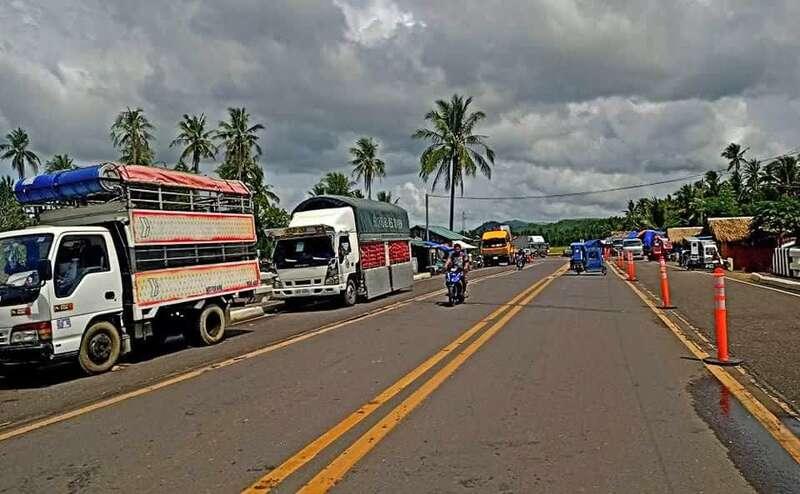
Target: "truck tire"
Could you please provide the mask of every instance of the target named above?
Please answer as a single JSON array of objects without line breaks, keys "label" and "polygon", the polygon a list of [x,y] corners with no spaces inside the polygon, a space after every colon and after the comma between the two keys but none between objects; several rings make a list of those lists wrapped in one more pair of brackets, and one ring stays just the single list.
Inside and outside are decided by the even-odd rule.
[{"label": "truck tire", "polygon": [[354,280],[350,278],[347,283],[344,291],[341,295],[341,302],[343,306],[348,307],[352,306],[356,304],[358,295],[356,285]]},{"label": "truck tire", "polygon": [[88,328],[84,335],[80,346],[78,358],[81,367],[86,374],[97,374],[109,371],[116,363],[119,358],[121,349],[121,341],[118,329],[112,323],[105,321],[97,321]]},{"label": "truck tire", "polygon": [[194,322],[194,326],[191,330],[191,340],[196,344],[204,346],[209,346],[219,343],[224,337],[226,326],[226,319],[225,312],[219,305],[213,304],[208,304],[198,314]]}]

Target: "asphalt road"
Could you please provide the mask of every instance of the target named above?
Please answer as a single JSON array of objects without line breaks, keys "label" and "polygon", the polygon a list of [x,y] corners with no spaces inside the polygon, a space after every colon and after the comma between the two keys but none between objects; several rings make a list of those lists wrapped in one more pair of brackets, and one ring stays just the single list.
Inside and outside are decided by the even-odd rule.
[{"label": "asphalt road", "polygon": [[[442,305],[443,295],[419,300],[408,294],[349,309],[283,314],[253,322],[242,335],[215,349],[189,349],[140,362],[105,376],[46,383],[37,388],[1,391],[0,399],[18,394],[14,412],[1,411],[15,422],[62,411],[109,396],[212,361],[209,351],[218,359],[251,350],[282,335],[306,333],[315,336],[221,367],[211,367],[194,377],[0,441],[0,492],[160,492],[182,489],[192,492],[238,492],[267,476],[281,480],[274,484],[276,492],[294,492],[308,482],[309,493],[320,482],[334,483],[333,492],[790,492],[800,486],[800,469],[735,401],[722,405],[717,384],[616,276],[551,276],[563,263],[549,260],[522,272],[511,272],[473,284],[466,304],[453,308]],[[384,312],[316,334],[308,330],[384,306]],[[442,282],[436,280],[415,286],[415,297]]]},{"label": "asphalt road", "polygon": [[[800,317],[800,294],[785,293],[756,285],[742,283],[729,278],[726,282],[729,340],[730,354],[745,360],[744,365],[749,371],[800,411]],[[713,277],[706,271],[688,271],[681,269],[669,269],[670,290],[675,312],[687,321],[711,342],[715,342],[714,325]],[[653,262],[638,262],[637,274],[641,282],[656,296],[660,296],[658,263]]]}]

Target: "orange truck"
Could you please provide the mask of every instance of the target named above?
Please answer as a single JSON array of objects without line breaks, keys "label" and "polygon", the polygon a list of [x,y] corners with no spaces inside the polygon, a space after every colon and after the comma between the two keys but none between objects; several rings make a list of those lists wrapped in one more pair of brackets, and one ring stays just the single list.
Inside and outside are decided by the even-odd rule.
[{"label": "orange truck", "polygon": [[483,258],[485,266],[497,265],[504,262],[510,264],[514,254],[514,247],[510,230],[506,227],[501,226],[499,230],[493,230],[484,232],[481,239],[480,253]]}]

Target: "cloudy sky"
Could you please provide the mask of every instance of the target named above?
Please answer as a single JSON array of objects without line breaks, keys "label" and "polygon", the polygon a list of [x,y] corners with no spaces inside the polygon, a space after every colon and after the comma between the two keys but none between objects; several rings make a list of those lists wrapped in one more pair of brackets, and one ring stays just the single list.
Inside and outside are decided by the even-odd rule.
[{"label": "cloudy sky", "polygon": [[[409,138],[435,100],[456,93],[471,95],[488,117],[480,131],[489,136],[498,157],[492,181],[477,177],[466,185],[466,195],[523,195],[590,190],[681,177],[723,166],[719,153],[730,140],[748,145],[755,156],[772,155],[800,147],[800,29],[800,3],[795,0],[528,0],[336,0],[78,1],[0,0],[0,134],[20,125],[30,133],[33,149],[43,158],[66,152],[83,163],[116,159],[107,131],[116,114],[126,106],[142,107],[157,128],[156,158],[173,164],[178,155],[168,147],[181,114],[203,112],[216,124],[230,106],[244,106],[264,125],[262,166],[288,209],[295,205],[325,171],[347,171],[347,150],[358,136],[371,135],[380,141],[389,174],[375,189],[390,189],[418,222],[424,218],[425,185],[417,176],[419,154],[424,145]],[[556,201],[457,202],[457,215],[466,210],[468,227],[487,219],[556,220],[560,218],[617,214],[630,196],[665,194],[675,185]],[[446,222],[446,201],[432,202],[432,221]],[[10,174],[8,163],[1,163],[0,174]]]}]

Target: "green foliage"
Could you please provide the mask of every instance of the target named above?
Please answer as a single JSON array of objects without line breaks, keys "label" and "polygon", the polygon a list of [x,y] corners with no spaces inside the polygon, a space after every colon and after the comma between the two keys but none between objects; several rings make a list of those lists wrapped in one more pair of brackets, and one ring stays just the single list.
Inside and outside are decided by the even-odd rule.
[{"label": "green foliage", "polygon": [[455,189],[459,188],[463,196],[464,176],[474,177],[478,170],[490,180],[495,153],[485,142],[486,136],[474,134],[475,126],[487,116],[481,111],[469,112],[469,107],[472,101],[471,97],[464,98],[456,93],[449,101],[441,100],[435,102],[436,108],[425,115],[425,120],[429,121],[432,127],[418,129],[411,137],[430,141],[429,145],[420,156],[420,177],[426,181],[433,175],[432,191],[440,181],[444,181],[444,188],[450,192],[450,210],[449,229],[453,230]]},{"label": "green foliage", "polygon": [[119,114],[111,127],[110,137],[115,148],[121,151],[120,161],[125,164],[136,165],[151,165],[154,159],[154,155],[149,143],[155,138],[152,133],[154,126],[149,122],[141,108],[132,109],[128,108]]},{"label": "green foliage", "polygon": [[190,157],[192,166],[190,170],[194,173],[199,173],[199,165],[201,160],[205,158],[212,159],[216,156],[217,148],[213,143],[212,139],[215,134],[213,130],[206,131],[206,118],[204,114],[190,116],[184,113],[183,119],[178,125],[178,133],[174,140],[171,142],[170,147],[179,146],[184,146],[179,159],[179,164],[181,164],[189,170],[185,163],[186,159]]},{"label": "green foliage", "polygon": [[787,235],[797,236],[800,232],[800,199],[793,197],[783,197],[774,201],[764,201],[755,205],[755,209],[756,213],[753,224],[753,228],[765,232],[775,234],[782,238]]},{"label": "green foliage", "polygon": [[56,155],[45,164],[45,173],[52,173],[58,171],[69,170],[73,170],[78,167],[74,164],[74,160],[66,154]]},{"label": "green foliage", "polygon": [[338,172],[329,172],[323,176],[317,184],[309,191],[309,195],[313,196],[324,195],[337,195],[351,197],[363,198],[363,194],[360,190],[354,189],[356,183],[350,180],[345,174]]},{"label": "green foliage", "polygon": [[366,137],[361,137],[357,141],[355,146],[350,148],[349,152],[353,158],[350,163],[354,166],[353,176],[359,180],[363,178],[365,190],[366,190],[368,199],[372,199],[372,183],[375,178],[381,178],[385,176],[385,163],[377,157],[378,144],[372,138]]},{"label": "green foliage", "polygon": [[220,122],[214,138],[220,141],[225,153],[224,160],[219,169],[230,171],[231,178],[242,179],[255,164],[262,154],[262,150],[258,142],[260,138],[258,134],[265,127],[261,124],[250,125],[250,116],[245,108],[228,108],[229,120]]},{"label": "green foliage", "polygon": [[9,132],[6,136],[6,142],[0,144],[0,160],[11,160],[11,167],[16,170],[20,179],[24,178],[26,165],[32,169],[34,173],[38,173],[38,168],[40,161],[37,155],[28,149],[30,142],[29,136],[23,129],[18,128]]},{"label": "green foliage", "polygon": [[0,215],[0,231],[6,231],[24,228],[30,224],[30,221],[19,202],[17,202],[13,192],[13,181],[10,177],[6,176],[0,180],[0,211],[2,211],[2,215]]},{"label": "green foliage", "polygon": [[393,199],[391,191],[379,191],[376,197],[378,201],[393,204],[399,204],[399,198]]},{"label": "green foliage", "polygon": [[187,173],[194,173],[192,169],[191,169],[182,161],[178,161],[173,168],[174,171],[177,171]]}]

